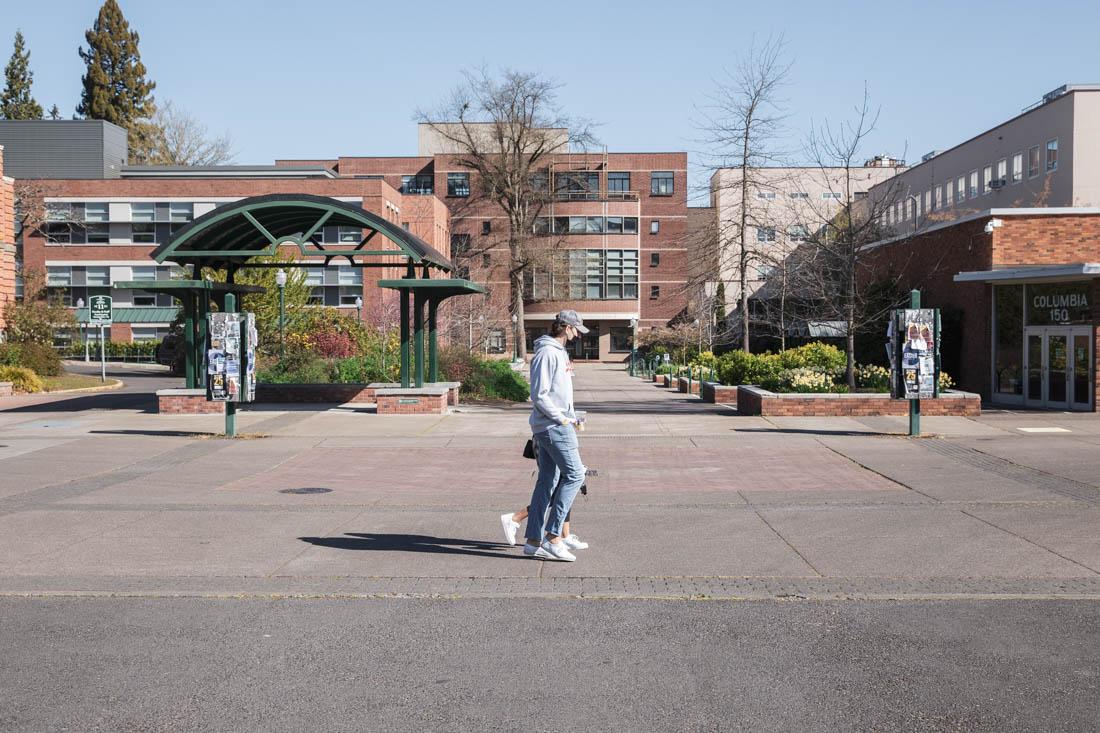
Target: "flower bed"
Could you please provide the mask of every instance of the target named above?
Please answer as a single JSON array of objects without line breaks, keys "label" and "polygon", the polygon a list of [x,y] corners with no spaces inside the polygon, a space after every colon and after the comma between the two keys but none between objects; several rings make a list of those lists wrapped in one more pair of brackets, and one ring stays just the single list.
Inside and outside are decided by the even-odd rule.
[{"label": "flower bed", "polygon": [[[908,400],[891,399],[888,393],[778,393],[755,386],[737,386],[737,403],[739,413],[745,415],[804,417],[873,416],[904,416],[908,414]],[[921,414],[927,416],[953,416],[976,417],[982,412],[979,394],[952,390],[941,392],[940,398],[921,400]]]}]

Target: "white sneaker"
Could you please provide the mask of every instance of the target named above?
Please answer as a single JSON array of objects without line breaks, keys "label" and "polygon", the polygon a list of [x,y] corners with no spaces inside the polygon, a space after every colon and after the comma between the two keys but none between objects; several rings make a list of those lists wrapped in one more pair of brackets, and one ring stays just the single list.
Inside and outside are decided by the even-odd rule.
[{"label": "white sneaker", "polygon": [[553,556],[541,546],[535,546],[525,543],[523,547],[523,551],[525,555],[536,559],[546,560],[553,559]]},{"label": "white sneaker", "polygon": [[589,544],[583,541],[575,534],[570,534],[562,539],[562,542],[572,551],[589,549]]},{"label": "white sneaker", "polygon": [[543,541],[541,548],[553,557],[549,559],[571,562],[576,560],[576,556],[571,553],[563,541],[555,544],[548,541]]},{"label": "white sneaker", "polygon": [[520,524],[514,521],[512,513],[506,513],[500,517],[507,544],[513,547],[516,543],[516,537]]}]

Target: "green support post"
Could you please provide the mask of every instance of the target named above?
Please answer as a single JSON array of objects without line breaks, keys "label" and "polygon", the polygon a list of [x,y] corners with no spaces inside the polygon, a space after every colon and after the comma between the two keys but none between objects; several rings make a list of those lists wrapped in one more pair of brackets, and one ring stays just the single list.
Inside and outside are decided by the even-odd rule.
[{"label": "green support post", "polygon": [[437,311],[439,302],[437,298],[431,298],[428,305],[429,311],[429,316],[428,333],[429,337],[428,378],[429,382],[434,383],[439,382],[438,367]]},{"label": "green support post", "polygon": [[[909,402],[909,436],[920,436],[920,399],[911,399]],[[910,309],[921,309],[921,295],[920,291],[915,289],[910,291]]]},{"label": "green support post", "polygon": [[[230,400],[225,403],[225,436],[231,438],[236,436],[236,403]],[[227,293],[224,300],[225,308],[225,312],[230,313],[236,311],[236,296],[232,293]],[[242,330],[241,346],[242,352],[238,357],[243,357],[245,335]],[[246,373],[243,362],[239,362],[241,371],[240,372],[242,379]]]},{"label": "green support post", "polygon": [[208,296],[204,293],[195,294],[197,301],[196,306],[198,334],[196,346],[196,361],[197,369],[196,388],[206,388],[208,379],[206,371],[203,367],[208,334],[208,324],[209,302]]},{"label": "green support post", "polygon": [[409,370],[410,351],[409,318],[409,291],[405,289],[400,289],[400,327],[401,355],[400,378],[402,388],[410,387]]},{"label": "green support post", "polygon": [[687,392],[689,396],[692,394],[693,370],[693,366],[689,365],[688,368],[688,377]]},{"label": "green support post", "polygon": [[196,385],[196,370],[197,372],[195,337],[195,297],[193,293],[188,293],[184,303],[184,335],[185,357],[185,384],[187,389],[194,389]]},{"label": "green support post", "polygon": [[424,366],[424,332],[423,323],[424,307],[423,297],[419,291],[414,294],[413,332],[415,355],[415,386],[419,388],[424,386],[425,371]]}]

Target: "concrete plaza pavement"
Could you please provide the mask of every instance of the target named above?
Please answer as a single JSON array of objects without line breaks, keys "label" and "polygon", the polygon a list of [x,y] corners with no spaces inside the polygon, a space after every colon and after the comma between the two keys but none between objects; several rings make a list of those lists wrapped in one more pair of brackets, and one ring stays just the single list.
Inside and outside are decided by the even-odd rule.
[{"label": "concrete plaza pavement", "polygon": [[533,465],[521,457],[528,408],[468,405],[447,416],[377,416],[361,406],[257,406],[240,414],[241,439],[223,440],[218,416],[157,416],[153,391],[172,382],[158,369],[117,368],[127,386],[111,393],[18,398],[0,406],[0,730],[479,730],[579,728],[606,730],[1087,730],[1100,715],[1100,521],[1099,422],[1093,415],[990,413],[979,419],[925,418],[927,438],[908,439],[903,419],[761,419],[642,383],[609,366],[581,366],[576,375],[578,403],[590,413],[581,453],[597,474],[575,508],[576,530],[593,545],[572,564],[531,561],[501,541],[498,514],[526,503]]},{"label": "concrete plaza pavement", "polygon": [[[586,464],[598,471],[588,497],[577,499],[575,528],[593,547],[572,564],[532,562],[502,543],[497,515],[523,506],[530,494],[533,464],[521,457],[528,408],[467,405],[448,416],[378,416],[352,405],[323,409],[257,405],[238,418],[243,440],[219,439],[222,420],[215,416],[163,416],[153,413],[149,387],[162,385],[164,373],[130,369],[121,392],[26,400],[0,411],[0,593],[361,594],[424,594],[692,598],[776,598],[1100,597],[1100,458],[1100,422],[1090,415],[995,412],[980,419],[924,418],[928,438],[907,439],[904,418],[763,419],[643,383],[608,365],[577,369],[577,401],[591,413],[581,447]],[[658,553],[623,552],[640,540],[664,549]],[[1022,433],[1021,427],[1047,427],[1066,432]]]}]

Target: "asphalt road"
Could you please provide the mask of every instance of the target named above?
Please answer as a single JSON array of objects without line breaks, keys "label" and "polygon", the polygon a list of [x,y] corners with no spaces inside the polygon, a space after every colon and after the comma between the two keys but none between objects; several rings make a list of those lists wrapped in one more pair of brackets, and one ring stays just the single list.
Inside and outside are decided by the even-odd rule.
[{"label": "asphalt road", "polygon": [[830,602],[731,602],[453,599],[289,600],[174,598],[4,598],[0,604],[0,730],[79,730],[84,731],[517,730],[894,731],[1094,731],[1100,718],[1100,604],[1084,601]]}]

